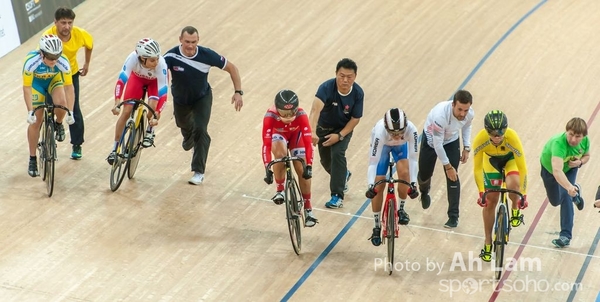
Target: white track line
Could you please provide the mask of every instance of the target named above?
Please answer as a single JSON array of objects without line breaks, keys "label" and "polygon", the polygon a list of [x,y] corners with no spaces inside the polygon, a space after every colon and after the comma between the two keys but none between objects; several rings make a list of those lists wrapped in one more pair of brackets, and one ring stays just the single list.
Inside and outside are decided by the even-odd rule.
[{"label": "white track line", "polygon": [[[544,250],[555,252],[587,257],[589,256],[593,258],[600,259],[600,256],[590,255],[584,253],[574,252],[568,251],[564,249],[552,248],[542,246],[538,246],[529,244],[524,244],[512,242],[509,242],[510,245],[518,246],[522,245],[528,247]],[[475,235],[440,229],[439,229],[412,224],[403,227],[407,228],[415,237],[415,233],[410,229],[413,228],[420,229],[456,235],[473,238],[484,239],[484,237]],[[355,217],[363,219],[373,220],[373,218],[368,216],[356,215],[348,212],[344,212],[317,208],[313,208],[313,210],[318,211],[330,213],[338,215]],[[246,194],[242,194],[242,197],[246,198],[251,199],[272,203],[272,199],[267,199],[251,196]]]}]

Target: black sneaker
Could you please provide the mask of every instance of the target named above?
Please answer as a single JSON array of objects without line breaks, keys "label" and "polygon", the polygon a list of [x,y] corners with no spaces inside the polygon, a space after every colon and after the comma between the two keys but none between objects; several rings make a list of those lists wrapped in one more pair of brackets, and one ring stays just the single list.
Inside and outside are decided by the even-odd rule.
[{"label": "black sneaker", "polygon": [[55,123],[55,130],[56,134],[55,137],[58,142],[61,142],[65,140],[65,132],[64,125],[61,123]]},{"label": "black sneaker", "polygon": [[399,218],[398,219],[398,223],[401,225],[406,225],[409,223],[410,219],[410,218],[406,211],[402,208],[398,210],[398,214]]},{"label": "black sneaker", "polygon": [[369,238],[374,246],[378,246],[381,245],[381,228],[379,227],[374,227],[373,230],[372,236]]},{"label": "black sneaker", "polygon": [[35,159],[30,159],[29,162],[28,169],[28,173],[31,177],[35,177],[39,176],[39,174],[37,166],[37,160]]},{"label": "black sneaker", "polygon": [[578,190],[577,196],[573,197],[573,201],[575,204],[577,208],[577,209],[581,211],[584,207],[584,201],[582,197],[581,196],[581,186],[577,183],[573,185],[576,186]]},{"label": "black sneaker", "polygon": [[557,239],[552,240],[552,243],[558,248],[562,248],[566,246],[570,245],[570,239],[567,238],[563,236],[561,236]]},{"label": "black sneaker", "polygon": [[425,209],[429,208],[429,207],[431,203],[431,199],[428,193],[422,192],[421,191],[421,195],[420,199],[422,204],[422,208]]},{"label": "black sneaker", "polygon": [[444,227],[447,228],[456,228],[458,225],[458,218],[454,217],[450,217],[446,223],[445,223]]}]

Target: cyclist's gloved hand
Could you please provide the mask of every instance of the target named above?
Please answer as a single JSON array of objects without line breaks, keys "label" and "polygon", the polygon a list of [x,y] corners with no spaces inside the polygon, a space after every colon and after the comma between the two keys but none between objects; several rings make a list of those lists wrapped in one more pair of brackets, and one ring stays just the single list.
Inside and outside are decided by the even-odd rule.
[{"label": "cyclist's gloved hand", "polygon": [[477,204],[481,206],[482,207],[487,207],[487,203],[483,200],[483,197],[482,199],[484,193],[482,192],[480,192],[479,195],[479,197],[477,201]]},{"label": "cyclist's gloved hand", "polygon": [[29,111],[28,113],[27,122],[30,124],[35,124],[36,122],[36,117],[34,113],[34,111]]},{"label": "cyclist's gloved hand", "polygon": [[375,189],[373,185],[370,185],[368,189],[365,194],[366,197],[370,199],[374,198],[377,194],[377,190]]},{"label": "cyclist's gloved hand", "polygon": [[303,177],[305,179],[311,179],[312,177],[312,166],[308,165],[307,167],[306,165],[306,169],[303,172],[302,178]]},{"label": "cyclist's gloved hand", "polygon": [[71,125],[75,123],[74,114],[72,111],[69,111],[69,113],[66,117],[65,121],[66,121],[68,125]]},{"label": "cyclist's gloved hand", "polygon": [[523,198],[522,199],[518,204],[519,209],[524,209],[528,207],[528,204],[526,196],[528,195],[523,195]]},{"label": "cyclist's gloved hand", "polygon": [[266,175],[264,179],[265,182],[270,185],[271,184],[273,183],[273,172],[271,170],[267,170],[266,173]]},{"label": "cyclist's gloved hand", "polygon": [[419,196],[419,192],[416,187],[416,185],[413,181],[410,185],[408,190],[407,193],[411,199],[414,199],[418,197]]}]

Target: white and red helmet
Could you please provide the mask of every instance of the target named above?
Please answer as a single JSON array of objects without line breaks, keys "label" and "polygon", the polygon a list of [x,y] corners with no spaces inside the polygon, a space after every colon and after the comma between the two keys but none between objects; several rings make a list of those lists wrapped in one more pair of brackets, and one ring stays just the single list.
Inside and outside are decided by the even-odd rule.
[{"label": "white and red helmet", "polygon": [[40,39],[39,43],[39,47],[42,52],[46,54],[49,54],[55,56],[60,56],[62,53],[63,49],[62,42],[59,37],[51,34],[46,34],[48,35],[43,35]]},{"label": "white and red helmet", "polygon": [[150,38],[144,38],[139,41],[136,46],[136,52],[138,56],[146,58],[158,58],[160,54],[160,48],[159,43],[154,40]]}]

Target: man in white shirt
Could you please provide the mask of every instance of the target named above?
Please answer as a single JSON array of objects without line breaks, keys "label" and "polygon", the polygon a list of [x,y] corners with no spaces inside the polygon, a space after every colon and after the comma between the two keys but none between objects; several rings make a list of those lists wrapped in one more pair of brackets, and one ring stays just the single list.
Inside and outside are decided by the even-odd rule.
[{"label": "man in white shirt", "polygon": [[[419,164],[418,181],[422,205],[425,210],[430,206],[431,200],[429,193],[431,186],[431,179],[437,158],[443,163],[446,176],[448,201],[448,220],[444,226],[448,228],[454,228],[458,226],[460,195],[460,183],[457,172],[459,161],[464,163],[468,160],[471,144],[471,125],[474,115],[474,111],[471,107],[472,103],[472,95],[467,90],[459,90],[454,95],[453,100],[445,101],[437,104],[429,113],[425,123],[418,160]],[[463,149],[461,154],[459,137],[462,133]]]}]

